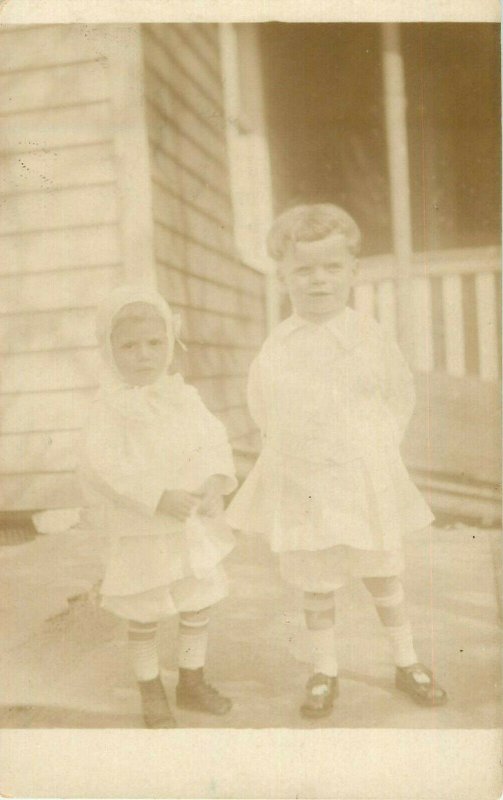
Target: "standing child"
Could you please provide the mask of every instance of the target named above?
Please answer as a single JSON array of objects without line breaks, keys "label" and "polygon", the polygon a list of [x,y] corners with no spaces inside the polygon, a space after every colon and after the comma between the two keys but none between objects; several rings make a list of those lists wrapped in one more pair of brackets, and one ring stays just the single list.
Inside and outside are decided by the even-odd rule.
[{"label": "standing child", "polygon": [[414,397],[412,378],[396,344],[387,337],[379,324],[347,307],[360,243],[360,231],[346,211],[329,204],[293,207],[275,221],[267,239],[270,255],[279,262],[279,277],[289,293],[294,313],[272,332],[252,366],[249,378],[249,407],[263,437],[263,448],[257,463],[229,508],[228,519],[233,527],[267,533],[272,551],[279,553],[280,572],[284,580],[302,589],[313,667],[301,713],[310,719],[329,715],[338,692],[336,645],[334,626],[334,591],[356,576],[364,581],[391,642],[396,668],[396,686],[423,705],[432,706],[446,702],[446,693],[435,683],[431,671],[418,662],[405,606],[400,575],[403,568],[401,533],[428,526],[433,516],[409,477],[399,454],[399,444],[412,412]]},{"label": "standing child", "polygon": [[230,711],[231,703],[203,680],[210,606],[227,595],[227,581],[221,562],[234,546],[234,539],[223,519],[222,496],[236,487],[232,457],[223,425],[205,408],[195,389],[185,384],[180,374],[166,374],[172,359],[177,334],[175,318],[159,293],[137,286],[123,286],[114,290],[98,311],[97,332],[105,367],[101,390],[92,405],[84,432],[80,472],[87,505],[88,520],[96,529],[108,535],[109,549],[105,575],[100,591],[102,606],[128,621],[128,638],[132,662],[140,690],[145,724],[151,728],[167,728],[176,726],[160,678],[156,637],[159,620],[179,613],[179,680],[175,695],[179,706],[220,715]]}]

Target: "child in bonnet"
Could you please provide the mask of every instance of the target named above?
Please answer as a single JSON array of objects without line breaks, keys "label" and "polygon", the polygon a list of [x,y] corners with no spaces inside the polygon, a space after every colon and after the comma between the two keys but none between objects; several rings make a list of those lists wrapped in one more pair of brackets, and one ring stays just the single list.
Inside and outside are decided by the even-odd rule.
[{"label": "child in bonnet", "polygon": [[146,727],[167,728],[176,726],[160,677],[156,638],[159,621],[170,615],[179,614],[179,680],[176,691],[178,706],[221,715],[229,711],[232,703],[205,682],[203,672],[206,651],[209,608],[227,594],[227,579],[221,562],[234,546],[234,539],[223,519],[222,495],[232,492],[236,485],[232,456],[223,425],[205,408],[196,390],[185,384],[180,374],[168,374],[177,338],[177,320],[159,293],[140,286],[122,286],[114,290],[97,311],[97,334],[104,366],[101,388],[91,406],[84,431],[80,465],[81,482],[87,507],[87,518],[95,530],[107,535],[108,551],[105,575],[100,589],[102,606],[128,621],[128,645],[140,691]]}]

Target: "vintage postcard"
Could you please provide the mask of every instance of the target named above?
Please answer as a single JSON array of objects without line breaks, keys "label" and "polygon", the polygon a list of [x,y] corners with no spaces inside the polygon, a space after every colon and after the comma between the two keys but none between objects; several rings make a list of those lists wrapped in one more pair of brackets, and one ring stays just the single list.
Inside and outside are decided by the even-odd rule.
[{"label": "vintage postcard", "polygon": [[0,795],[9,797],[142,798],[282,798],[490,800],[501,795],[501,99],[499,6],[490,2],[342,2],[160,2],[12,2],[0,3],[0,649]]}]

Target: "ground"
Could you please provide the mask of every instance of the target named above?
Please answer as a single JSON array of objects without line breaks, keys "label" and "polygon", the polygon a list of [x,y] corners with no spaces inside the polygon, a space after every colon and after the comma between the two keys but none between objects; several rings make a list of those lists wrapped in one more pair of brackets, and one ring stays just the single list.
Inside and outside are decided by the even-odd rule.
[{"label": "ground", "polygon": [[[217,607],[212,624],[207,673],[212,682],[234,699],[234,708],[228,717],[216,719],[188,712],[176,712],[181,727],[275,728],[327,727],[350,728],[494,728],[500,727],[500,622],[496,573],[499,532],[460,525],[434,528],[406,539],[407,571],[404,581],[420,659],[433,667],[440,683],[447,689],[451,701],[443,709],[422,709],[395,690],[388,646],[367,593],[359,582],[337,593],[339,652],[341,694],[331,718],[316,723],[306,722],[297,714],[309,668],[301,659],[303,646],[299,596],[280,582],[275,561],[261,540],[240,535],[228,564],[232,587],[230,596]],[[40,536],[27,544],[0,548],[0,579],[4,587],[0,615],[3,634],[0,682],[4,690],[0,708],[1,728],[141,728],[138,692],[128,663],[124,624],[97,606],[90,590],[99,577],[98,543],[79,531]],[[173,620],[163,626],[164,682],[172,697],[176,680],[174,649],[176,630]]]}]

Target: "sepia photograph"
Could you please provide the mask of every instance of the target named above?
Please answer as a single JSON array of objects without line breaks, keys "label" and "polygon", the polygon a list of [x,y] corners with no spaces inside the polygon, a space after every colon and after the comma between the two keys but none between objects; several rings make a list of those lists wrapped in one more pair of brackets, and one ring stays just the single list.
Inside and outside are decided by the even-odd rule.
[{"label": "sepia photograph", "polygon": [[[2,24],[0,20],[0,731],[116,732],[118,737],[168,729],[170,737],[286,731],[300,744],[314,734],[492,731],[501,729],[501,116],[500,27],[496,22],[369,22],[257,21]],[[329,797],[314,781],[297,796]],[[213,786],[203,797],[229,797]]]}]

